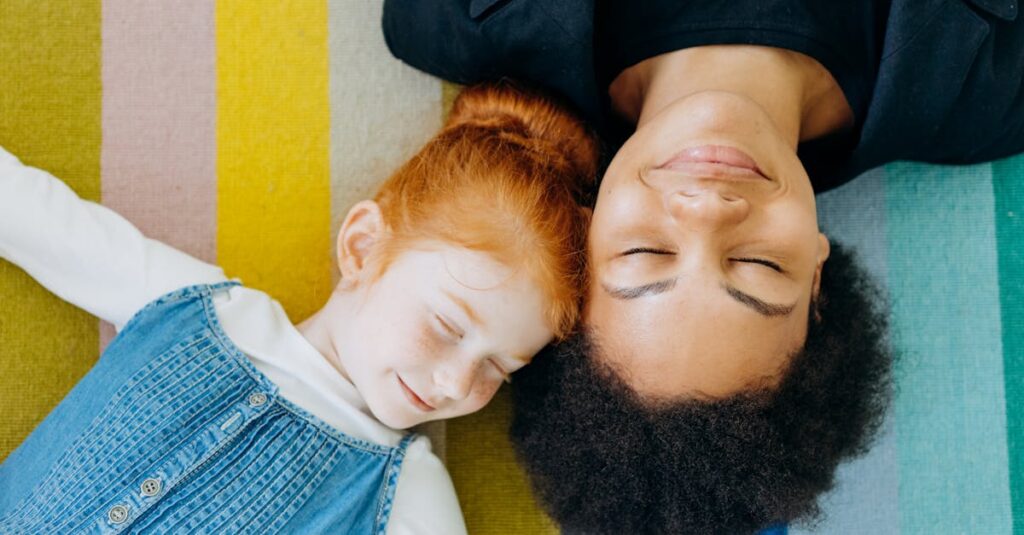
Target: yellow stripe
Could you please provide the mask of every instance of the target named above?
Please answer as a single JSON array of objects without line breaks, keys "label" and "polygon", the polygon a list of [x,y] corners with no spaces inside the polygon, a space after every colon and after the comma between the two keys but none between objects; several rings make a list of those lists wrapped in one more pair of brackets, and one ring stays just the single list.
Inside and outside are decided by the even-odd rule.
[{"label": "yellow stripe", "polygon": [[511,418],[511,399],[508,389],[502,389],[484,410],[467,416],[447,421],[446,435],[447,465],[459,496],[468,532],[477,535],[529,534],[534,535],[554,535],[558,533],[557,527],[542,511],[532,496],[526,475],[515,460],[515,454],[507,436]]},{"label": "yellow stripe", "polygon": [[295,322],[311,314],[325,301],[331,290],[332,249],[330,240],[329,125],[327,21],[326,2],[314,0],[227,0],[216,3],[217,88],[218,260],[230,277],[240,277],[246,285],[264,290],[279,300]]},{"label": "yellow stripe", "polygon": [[[100,56],[100,0],[67,0],[43,2],[36,0],[2,0],[0,6],[0,143],[25,163],[48,170],[65,181],[83,197],[98,201],[100,188],[100,121],[101,111]],[[53,296],[15,266],[0,260],[0,413],[0,462],[20,443],[94,363],[100,346],[96,319]]]},{"label": "yellow stripe", "polygon": [[447,81],[442,83],[442,122],[447,119],[453,105],[455,99],[462,90],[464,86]]}]

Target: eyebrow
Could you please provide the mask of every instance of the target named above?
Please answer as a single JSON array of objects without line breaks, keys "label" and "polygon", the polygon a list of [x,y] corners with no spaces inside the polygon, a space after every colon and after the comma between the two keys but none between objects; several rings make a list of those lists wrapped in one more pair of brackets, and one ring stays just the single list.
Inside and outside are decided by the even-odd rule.
[{"label": "eyebrow", "polygon": [[[727,292],[730,297],[765,317],[788,316],[795,308],[796,304],[783,305],[766,302],[727,284],[722,284],[723,290]],[[603,289],[613,298],[624,300],[631,300],[650,295],[657,295],[671,290],[676,284],[677,278],[671,278],[635,287],[613,287],[606,284],[602,284]]]},{"label": "eyebrow", "polygon": [[636,299],[644,296],[660,294],[670,290],[675,287],[677,279],[673,278],[659,281],[635,287],[613,287],[606,284],[602,284],[603,289],[612,297],[617,299],[626,300]]},{"label": "eyebrow", "polygon": [[764,316],[769,317],[788,316],[795,308],[796,304],[785,305],[768,303],[744,292],[724,283],[722,286],[727,293],[737,301],[749,307]]},{"label": "eyebrow", "polygon": [[470,306],[467,302],[456,295],[446,290],[442,289],[442,292],[467,315],[470,321],[479,326],[484,326],[484,323],[482,319]]}]

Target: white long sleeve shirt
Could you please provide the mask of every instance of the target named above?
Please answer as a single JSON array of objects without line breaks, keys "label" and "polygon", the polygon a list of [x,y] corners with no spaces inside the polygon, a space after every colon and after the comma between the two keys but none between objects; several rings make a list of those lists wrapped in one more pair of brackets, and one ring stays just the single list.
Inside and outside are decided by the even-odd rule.
[{"label": "white long sleeve shirt", "polygon": [[[222,268],[203,262],[158,241],[143,236],[135,226],[111,210],[78,197],[66,184],[41,170],[26,166],[0,147],[0,257],[19,266],[52,293],[121,329],[136,312],[154,299],[185,286],[226,281]],[[214,297],[216,314],[228,336],[261,372],[278,385],[280,395],[351,437],[390,446],[398,445],[403,433],[385,426],[373,417],[359,393],[293,326],[279,303],[265,293],[239,285]],[[432,453],[429,439],[420,436],[408,446],[396,490],[388,534],[460,534],[466,531],[452,482],[442,462]]]}]

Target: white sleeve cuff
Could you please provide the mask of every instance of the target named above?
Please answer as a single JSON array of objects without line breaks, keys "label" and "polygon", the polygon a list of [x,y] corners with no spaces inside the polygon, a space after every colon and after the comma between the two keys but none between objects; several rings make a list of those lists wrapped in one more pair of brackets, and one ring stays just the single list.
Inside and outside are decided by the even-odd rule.
[{"label": "white sleeve cuff", "polygon": [[442,462],[431,452],[429,439],[420,436],[408,447],[399,478],[387,531],[388,535],[461,535],[466,533],[466,528],[455,490],[450,477]]}]

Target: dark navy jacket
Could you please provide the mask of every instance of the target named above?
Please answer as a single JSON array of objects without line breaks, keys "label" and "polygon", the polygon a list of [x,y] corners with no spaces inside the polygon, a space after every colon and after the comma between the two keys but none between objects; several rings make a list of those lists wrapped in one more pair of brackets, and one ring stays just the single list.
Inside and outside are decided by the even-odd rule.
[{"label": "dark navy jacket", "polygon": [[[914,160],[938,163],[966,164],[990,160],[1024,151],[1024,98],[1021,81],[1024,74],[1024,21],[1018,19],[1016,0],[892,0],[881,22],[874,73],[867,83],[857,125],[842,143],[804,143],[799,150],[817,192],[836,187],[868,169],[894,160]],[[520,78],[542,86],[562,96],[615,145],[614,120],[608,106],[606,92],[608,79],[600,72],[603,61],[595,28],[595,2],[591,0],[385,0],[383,26],[387,43],[394,55],[415,67],[448,80],[464,84],[502,77]],[[804,10],[813,1],[820,7],[823,0],[765,0],[764,4],[785,7],[787,1]],[[787,42],[756,36],[739,42],[787,48]],[[709,38],[709,42],[691,42],[684,45],[725,44],[721,39]]]}]

